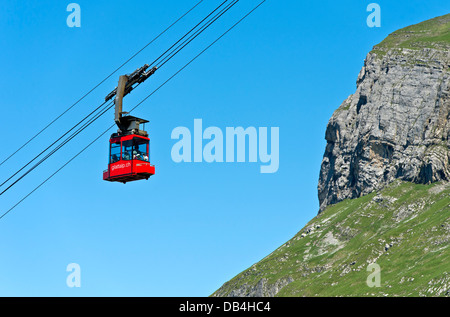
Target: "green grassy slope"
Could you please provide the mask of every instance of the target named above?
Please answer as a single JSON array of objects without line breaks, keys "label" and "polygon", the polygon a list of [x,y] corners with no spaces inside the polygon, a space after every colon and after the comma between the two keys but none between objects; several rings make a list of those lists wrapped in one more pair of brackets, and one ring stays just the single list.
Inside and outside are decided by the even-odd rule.
[{"label": "green grassy slope", "polygon": [[400,29],[392,33],[380,43],[373,48],[372,52],[380,56],[384,56],[388,51],[405,49],[422,49],[426,48],[447,49],[450,47],[450,13],[442,16]]},{"label": "green grassy slope", "polygon": [[[232,290],[240,289],[248,292],[264,278],[267,288],[289,279],[289,283],[278,292],[276,296],[446,296],[450,290],[450,183],[437,183],[429,185],[419,185],[410,183],[396,182],[381,191],[356,199],[344,201],[327,207],[324,211],[309,222],[296,236],[265,258],[223,285],[213,296],[228,296]],[[371,287],[367,286],[367,279],[372,272],[366,270],[370,263],[377,263],[381,269],[381,287]]]}]

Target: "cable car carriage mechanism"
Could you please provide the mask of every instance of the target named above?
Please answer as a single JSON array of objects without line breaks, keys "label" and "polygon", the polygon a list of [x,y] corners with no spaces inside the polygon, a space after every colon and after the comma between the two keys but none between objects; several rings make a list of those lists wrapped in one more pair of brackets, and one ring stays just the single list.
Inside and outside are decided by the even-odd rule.
[{"label": "cable car carriage mechanism", "polygon": [[118,127],[117,133],[112,133],[109,143],[109,160],[108,169],[103,172],[103,180],[111,182],[118,182],[125,183],[144,179],[148,180],[151,176],[155,174],[155,166],[150,164],[150,139],[147,132],[140,129],[140,125],[150,122],[143,119],[128,115],[128,113],[122,111],[123,101],[123,97],[134,89],[133,85],[142,83],[156,71],[156,66],[146,72],[149,65],[145,65],[130,75],[126,75],[120,76],[118,85],[116,89],[106,96],[105,101],[112,99],[115,96],[114,102],[115,106],[115,122]]}]

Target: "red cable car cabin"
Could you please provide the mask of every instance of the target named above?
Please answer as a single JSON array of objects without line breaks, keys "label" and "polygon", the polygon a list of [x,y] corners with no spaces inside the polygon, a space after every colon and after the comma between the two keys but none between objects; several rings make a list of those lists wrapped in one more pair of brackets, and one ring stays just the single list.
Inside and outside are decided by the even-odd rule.
[{"label": "red cable car cabin", "polygon": [[155,67],[146,73],[145,71],[150,65],[145,65],[130,75],[120,75],[118,87],[105,97],[105,102],[111,99],[115,96],[114,102],[115,106],[115,115],[114,120],[118,127],[117,133],[112,134],[110,140],[109,162],[107,170],[103,172],[103,179],[112,182],[120,182],[125,183],[144,179],[148,180],[149,177],[155,174],[155,166],[150,164],[149,145],[150,140],[146,131],[140,129],[140,124],[144,124],[150,122],[146,120],[128,115],[122,111],[123,105],[123,97],[133,89],[133,85],[142,82],[154,73]]},{"label": "red cable car cabin", "polygon": [[155,166],[150,164],[149,147],[150,138],[135,134],[120,136],[116,134],[110,138],[110,152],[108,168],[107,170],[103,172],[103,179],[107,181],[124,183],[139,180],[146,179],[155,174]]}]

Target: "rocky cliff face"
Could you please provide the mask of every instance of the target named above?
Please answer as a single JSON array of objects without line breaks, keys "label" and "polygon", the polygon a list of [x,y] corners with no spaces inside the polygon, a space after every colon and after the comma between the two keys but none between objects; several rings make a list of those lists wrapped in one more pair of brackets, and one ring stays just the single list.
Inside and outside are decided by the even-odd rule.
[{"label": "rocky cliff face", "polygon": [[356,198],[381,188],[397,179],[424,184],[443,180],[450,181],[450,111],[450,14],[394,32],[368,54],[357,80],[357,88],[355,93],[347,98],[332,116],[328,124],[325,136],[327,143],[321,167],[318,188],[320,212],[329,204],[333,204],[348,198]]},{"label": "rocky cliff face", "polygon": [[[326,129],[327,145],[322,163],[318,188],[321,207],[320,213],[305,226],[297,235],[260,261],[224,284],[211,296],[450,296],[450,275],[448,271],[450,231],[450,138],[449,98],[450,32],[450,14],[394,32],[368,54],[357,80],[357,91],[343,102],[333,115]],[[368,283],[368,267],[376,263],[380,267],[382,274],[380,287],[372,288]]]}]

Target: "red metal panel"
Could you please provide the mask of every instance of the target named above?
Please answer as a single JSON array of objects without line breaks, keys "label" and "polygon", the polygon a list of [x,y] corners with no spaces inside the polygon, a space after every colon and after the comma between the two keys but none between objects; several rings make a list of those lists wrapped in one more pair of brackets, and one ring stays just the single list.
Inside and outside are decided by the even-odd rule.
[{"label": "red metal panel", "polygon": [[103,179],[110,181],[116,181],[123,182],[125,178],[127,182],[136,180],[147,179],[151,176],[155,174],[155,166],[143,161],[134,160],[132,161],[120,161],[109,165],[109,171],[107,170],[103,172]]},{"label": "red metal panel", "polygon": [[110,176],[111,177],[116,177],[122,175],[131,174],[132,172],[132,161],[125,161],[121,160],[117,162],[110,164],[109,168]]},{"label": "red metal panel", "polygon": [[136,160],[134,160],[133,163],[133,173],[137,174],[142,173],[148,173],[153,175],[155,172],[155,167],[153,166],[148,162]]}]

